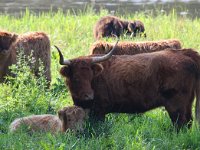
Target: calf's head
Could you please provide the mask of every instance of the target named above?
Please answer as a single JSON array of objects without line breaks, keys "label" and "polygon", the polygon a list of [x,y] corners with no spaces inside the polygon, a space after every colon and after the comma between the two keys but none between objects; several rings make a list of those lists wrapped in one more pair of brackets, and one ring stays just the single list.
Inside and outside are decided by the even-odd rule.
[{"label": "calf's head", "polygon": [[69,60],[64,60],[63,56],[61,52],[58,47],[55,46],[57,49],[59,53],[60,57],[60,64],[65,66],[63,67],[62,67],[60,71],[61,75],[65,77],[66,81],[66,85],[67,85],[70,91],[75,105],[80,105],[83,107],[81,103],[87,104],[86,103],[86,101],[91,102],[92,99],[93,101],[94,96],[94,92],[91,85],[92,81],[94,77],[99,75],[103,69],[103,66],[99,63],[103,61],[105,61],[111,57],[113,53],[118,42],[117,40],[117,42],[113,48],[108,54],[101,56],[89,56],[79,57],[75,59]]},{"label": "calf's head", "polygon": [[79,131],[83,130],[83,125],[85,120],[86,120],[88,115],[88,111],[81,108],[82,107],[75,106],[71,106],[69,107],[65,107],[62,109],[58,111],[58,115],[60,120],[61,120],[62,124],[62,130],[64,133],[67,129],[76,130],[74,131],[81,130]]}]

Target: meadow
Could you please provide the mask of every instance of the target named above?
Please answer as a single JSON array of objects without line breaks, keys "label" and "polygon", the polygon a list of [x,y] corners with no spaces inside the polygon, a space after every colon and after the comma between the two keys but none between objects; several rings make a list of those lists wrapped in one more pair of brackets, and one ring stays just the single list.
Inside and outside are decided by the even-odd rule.
[{"label": "meadow", "polygon": [[[66,58],[74,58],[78,56],[89,54],[89,48],[94,41],[93,35],[93,27],[96,21],[101,17],[109,14],[107,11],[102,9],[99,13],[95,13],[91,8],[85,11],[75,12],[70,12],[63,13],[61,9],[57,12],[52,12],[36,14],[28,10],[20,17],[15,17],[5,14],[0,14],[0,29],[18,33],[23,33],[31,31],[43,31],[47,33],[51,41],[52,60],[51,65],[52,81],[50,90],[45,88],[45,81],[43,78],[35,79],[23,59],[11,67],[12,71],[17,73],[17,77],[13,78],[9,77],[9,82],[5,84],[0,84],[0,149],[4,150],[17,149],[43,149],[48,150],[52,149],[65,150],[71,149],[82,150],[92,149],[96,150],[117,149],[133,150],[160,149],[200,149],[200,129],[194,125],[189,129],[183,128],[178,134],[174,129],[167,113],[162,107],[139,115],[133,114],[111,114],[107,115],[106,121],[102,123],[97,123],[93,125],[87,123],[83,133],[77,133],[69,132],[61,134],[40,133],[28,134],[22,131],[14,134],[9,133],[8,126],[15,118],[25,116],[32,114],[56,114],[57,110],[65,106],[68,106],[73,104],[70,94],[64,84],[64,80],[59,73],[60,66],[58,61],[59,59],[58,54],[53,45],[57,45],[62,51]],[[180,40],[184,48],[193,48],[200,52],[200,42],[199,38],[200,32],[200,18],[195,18],[191,19],[183,16],[178,16],[174,9],[169,13],[145,13],[141,12],[133,14],[128,14],[124,15],[116,14],[122,18],[131,20],[138,19],[144,23],[146,28],[147,38],[139,37],[135,38],[131,38],[124,36],[119,40],[134,41],[142,41],[151,40],[170,39],[175,38]],[[116,39],[103,39],[109,41],[116,41]],[[193,108],[193,115],[195,111]]]}]

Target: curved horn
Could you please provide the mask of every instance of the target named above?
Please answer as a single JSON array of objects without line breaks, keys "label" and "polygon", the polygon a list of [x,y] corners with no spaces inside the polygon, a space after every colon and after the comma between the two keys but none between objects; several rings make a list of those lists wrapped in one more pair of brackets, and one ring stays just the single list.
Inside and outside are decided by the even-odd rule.
[{"label": "curved horn", "polygon": [[103,56],[97,57],[92,57],[92,62],[94,63],[98,63],[106,60],[110,58],[113,54],[116,49],[116,45],[118,44],[119,40],[119,38],[110,52]]},{"label": "curved horn", "polygon": [[57,46],[54,45],[55,47],[58,51],[60,58],[59,62],[60,62],[61,65],[70,65],[71,64],[70,60],[64,60],[64,58],[60,50]]}]

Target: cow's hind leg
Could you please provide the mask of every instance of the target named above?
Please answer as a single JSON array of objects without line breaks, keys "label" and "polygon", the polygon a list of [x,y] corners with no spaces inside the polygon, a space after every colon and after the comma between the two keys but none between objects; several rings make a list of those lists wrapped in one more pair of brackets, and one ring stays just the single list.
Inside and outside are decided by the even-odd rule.
[{"label": "cow's hind leg", "polygon": [[[169,98],[167,101],[167,105],[166,103],[165,107],[168,112],[170,117],[173,124],[174,125],[179,129],[184,126],[187,125],[187,127],[191,127],[192,123],[192,105],[194,98],[194,93],[191,91],[195,91],[193,90],[190,91],[192,92],[186,92],[182,93],[177,95]],[[186,90],[184,91],[188,91],[190,90]]]},{"label": "cow's hind leg", "polygon": [[187,127],[191,127],[192,120],[192,116],[191,109],[187,109],[184,107],[182,108],[181,108],[171,111],[173,110],[167,109],[167,110],[171,119],[172,122],[174,126],[178,128],[179,129],[184,126],[187,125]]}]

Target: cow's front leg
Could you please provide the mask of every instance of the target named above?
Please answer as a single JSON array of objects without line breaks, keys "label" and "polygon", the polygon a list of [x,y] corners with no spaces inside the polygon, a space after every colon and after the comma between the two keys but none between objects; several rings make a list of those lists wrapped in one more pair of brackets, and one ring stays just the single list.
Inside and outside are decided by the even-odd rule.
[{"label": "cow's front leg", "polygon": [[93,110],[95,111],[91,111],[89,116],[90,120],[92,120],[96,122],[97,121],[105,121],[105,112],[103,111],[99,111]]}]

